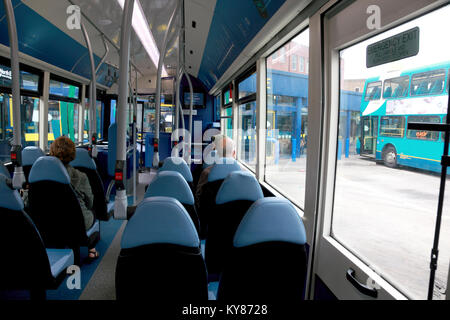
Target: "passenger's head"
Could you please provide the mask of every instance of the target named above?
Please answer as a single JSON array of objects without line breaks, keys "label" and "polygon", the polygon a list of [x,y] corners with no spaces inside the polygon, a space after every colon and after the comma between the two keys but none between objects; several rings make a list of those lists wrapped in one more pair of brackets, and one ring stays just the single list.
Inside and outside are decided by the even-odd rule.
[{"label": "passenger's head", "polygon": [[228,137],[224,135],[216,135],[214,138],[214,145],[218,155],[221,158],[235,158],[236,156],[236,150],[234,141]]},{"label": "passenger's head", "polygon": [[76,149],[75,145],[73,141],[67,137],[63,136],[62,136],[58,138],[51,144],[50,149],[50,156],[53,156],[58,158],[62,161],[64,165],[66,165],[75,159],[76,153]]}]

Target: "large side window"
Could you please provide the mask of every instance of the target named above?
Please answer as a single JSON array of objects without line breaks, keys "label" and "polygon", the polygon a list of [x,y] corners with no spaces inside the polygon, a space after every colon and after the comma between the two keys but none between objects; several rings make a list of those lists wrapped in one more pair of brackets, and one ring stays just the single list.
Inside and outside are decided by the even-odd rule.
[{"label": "large side window", "polygon": [[400,138],[404,136],[405,126],[405,118],[402,116],[383,116],[380,121],[380,136],[391,137],[400,137]]},{"label": "large side window", "polygon": [[80,85],[69,80],[60,78],[52,75],[50,79],[49,99],[48,118],[48,141],[49,145],[56,139],[61,136],[66,136],[74,141],[78,141],[78,112],[80,100]]},{"label": "large side window", "polygon": [[401,98],[407,96],[409,84],[409,76],[403,76],[401,77],[393,78],[385,80],[384,83],[383,99],[394,98]]},{"label": "large side window", "polygon": [[411,95],[415,96],[426,95],[434,95],[442,93],[444,87],[445,77],[445,68],[437,70],[413,74],[411,84]]},{"label": "large side window", "polygon": [[[439,132],[435,132],[422,130],[407,130],[407,137],[412,139],[429,140],[438,140],[439,134]],[[411,116],[413,115],[409,116],[407,122],[409,123],[413,122],[440,123],[440,117],[438,116]]]},{"label": "large side window", "polygon": [[380,81],[374,81],[376,82],[371,82],[367,84],[365,97],[365,101],[376,100],[380,99],[381,95],[382,86],[382,82]]},{"label": "large side window", "polygon": [[[266,59],[267,77],[267,93],[266,156],[265,181],[281,192],[300,207],[304,208],[305,196],[306,162],[308,129],[308,71],[303,62],[309,60],[309,29],[306,29],[288,42]],[[291,68],[288,73],[286,68],[275,61],[275,56],[280,56],[285,47],[290,48],[285,54],[289,57],[299,61],[299,67]]]},{"label": "large side window", "polygon": [[238,82],[238,89],[239,95],[238,106],[238,130],[239,128],[238,137],[238,159],[242,162],[246,163],[252,170],[256,170],[256,73],[253,73]]}]

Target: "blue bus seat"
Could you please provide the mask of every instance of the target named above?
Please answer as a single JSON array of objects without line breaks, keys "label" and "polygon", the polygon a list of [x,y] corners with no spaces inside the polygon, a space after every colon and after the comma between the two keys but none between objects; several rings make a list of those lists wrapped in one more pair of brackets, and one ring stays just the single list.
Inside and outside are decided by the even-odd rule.
[{"label": "blue bus seat", "polygon": [[32,166],[37,159],[42,156],[45,156],[45,153],[39,147],[33,146],[28,146],[22,150],[22,163],[23,169],[25,176],[27,182],[28,180],[29,174]]},{"label": "blue bus seat", "polygon": [[231,254],[224,268],[219,284],[217,299],[221,301],[240,301],[241,299],[259,301],[287,300],[292,301],[303,300],[307,267],[307,259],[305,246],[306,242],[306,232],[301,218],[294,207],[287,199],[272,197],[257,200],[250,208],[242,220],[235,234]]},{"label": "blue bus seat", "polygon": [[164,171],[172,171],[179,172],[184,178],[189,185],[192,191],[193,183],[193,177],[189,167],[184,159],[180,157],[167,157],[163,162],[163,163],[162,167],[158,169],[159,172]]},{"label": "blue bus seat", "polygon": [[428,93],[429,91],[428,86],[428,82],[426,81],[422,81],[419,86],[415,92],[416,95],[423,95]]},{"label": "blue bus seat", "polygon": [[1,250],[4,258],[0,264],[0,290],[31,290],[31,298],[45,298],[45,290],[57,288],[66,275],[65,270],[74,263],[74,255],[72,250],[68,249],[46,249],[40,234],[34,223],[24,211],[24,205],[20,196],[17,191],[8,186],[8,178],[0,174],[0,211],[2,218],[2,223],[3,229],[0,235],[0,240]]},{"label": "blue bus seat", "polygon": [[384,92],[383,97],[386,98],[390,98],[392,95],[392,87],[388,87]]},{"label": "blue bus seat", "polygon": [[30,215],[40,232],[46,247],[59,248],[69,248],[73,249],[75,256],[75,263],[80,265],[80,247],[83,246],[93,247],[98,241],[100,237],[99,224],[95,223],[86,231],[82,210],[77,196],[70,183],[70,178],[63,164],[57,157],[45,156],[39,158],[34,164],[30,172],[29,181],[30,186],[29,195],[29,203]]},{"label": "blue bus seat", "polygon": [[229,158],[221,158],[213,165],[208,175],[208,182],[204,185],[202,189],[199,193],[198,203],[196,203],[197,208],[197,212],[199,216],[200,222],[200,235],[201,239],[205,239],[207,230],[207,217],[208,213],[215,209],[215,199],[218,191],[222,183],[229,173],[236,171],[240,171],[241,169],[239,165],[235,159]]},{"label": "blue bus seat", "polygon": [[11,174],[10,173],[4,164],[0,162],[0,174],[2,174],[7,177],[10,178],[11,178]]},{"label": "blue bus seat", "polygon": [[443,80],[439,79],[438,79],[436,80],[435,80],[430,88],[430,94],[437,94],[441,92],[443,87]]},{"label": "blue bus seat", "polygon": [[88,150],[81,148],[76,148],[76,156],[74,160],[70,163],[71,166],[82,172],[86,174],[89,180],[90,184],[94,197],[93,210],[96,218],[102,221],[108,221],[111,216],[108,212],[107,205],[103,183],[99,174],[97,168],[96,164],[89,154]]},{"label": "blue bus seat", "polygon": [[236,171],[230,173],[221,185],[216,197],[216,206],[215,210],[208,212],[207,219],[208,226],[205,247],[205,260],[209,274],[219,274],[222,270],[223,266],[232,247],[234,234],[239,224],[249,208],[255,201],[264,197],[261,187],[252,173],[244,171]]},{"label": "blue bus seat", "polygon": [[160,171],[149,185],[145,194],[144,198],[159,196],[171,197],[177,199],[184,207],[193,221],[197,231],[199,231],[199,219],[195,207],[194,198],[191,190],[185,179],[183,177],[179,172],[171,171]]},{"label": "blue bus seat", "polygon": [[178,200],[167,197],[151,197],[143,200],[138,206],[135,213],[130,219],[124,230],[121,242],[121,249],[116,268],[116,296],[118,300],[135,300],[156,301],[163,300],[206,301],[208,297],[207,277],[205,264],[200,249],[200,241],[194,225],[187,212]]}]

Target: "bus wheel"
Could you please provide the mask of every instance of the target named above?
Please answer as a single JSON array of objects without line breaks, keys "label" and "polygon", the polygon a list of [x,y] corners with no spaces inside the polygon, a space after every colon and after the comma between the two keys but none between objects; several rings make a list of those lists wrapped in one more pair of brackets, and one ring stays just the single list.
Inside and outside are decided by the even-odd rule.
[{"label": "bus wheel", "polygon": [[397,155],[396,150],[393,146],[389,146],[385,148],[383,158],[384,163],[387,167],[394,168],[397,166]]}]

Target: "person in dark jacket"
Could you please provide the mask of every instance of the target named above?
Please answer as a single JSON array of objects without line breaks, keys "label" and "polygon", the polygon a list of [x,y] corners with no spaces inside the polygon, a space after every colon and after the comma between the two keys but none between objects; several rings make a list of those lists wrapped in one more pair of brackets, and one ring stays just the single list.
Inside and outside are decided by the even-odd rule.
[{"label": "person in dark jacket", "polygon": [[[94,196],[90,184],[89,180],[86,174],[70,166],[69,163],[75,159],[76,153],[76,148],[74,142],[67,137],[61,136],[52,143],[50,147],[50,156],[58,157],[64,165],[70,178],[71,184],[79,200],[84,219],[86,230],[90,229],[94,223],[95,218],[93,211]],[[95,248],[89,248],[89,259],[95,259],[99,257],[99,255]]]}]

